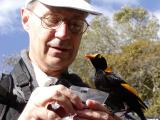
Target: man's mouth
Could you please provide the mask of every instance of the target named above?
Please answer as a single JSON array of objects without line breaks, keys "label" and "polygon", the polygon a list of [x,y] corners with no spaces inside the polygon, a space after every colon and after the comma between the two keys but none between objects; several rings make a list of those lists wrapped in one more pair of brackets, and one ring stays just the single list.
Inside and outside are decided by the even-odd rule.
[{"label": "man's mouth", "polygon": [[71,46],[58,43],[54,42],[53,44],[53,40],[52,42],[48,43],[48,47],[52,49],[51,50],[58,52],[68,52],[72,50],[72,47]]},{"label": "man's mouth", "polygon": [[71,51],[71,48],[67,48],[56,46],[50,46],[51,50],[52,51],[60,53],[67,53]]},{"label": "man's mouth", "polygon": [[64,51],[69,51],[71,49],[66,48],[56,47],[51,47],[51,48],[61,51],[66,52]]},{"label": "man's mouth", "polygon": [[63,48],[55,47],[56,49],[64,51],[68,50],[69,49]]}]

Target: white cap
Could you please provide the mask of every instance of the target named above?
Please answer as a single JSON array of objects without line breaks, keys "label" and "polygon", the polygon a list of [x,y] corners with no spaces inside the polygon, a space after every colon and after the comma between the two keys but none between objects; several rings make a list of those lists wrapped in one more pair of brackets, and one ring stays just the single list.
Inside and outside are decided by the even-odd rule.
[{"label": "white cap", "polygon": [[[97,10],[95,9],[97,8],[95,8],[90,4],[90,0],[36,0],[46,5],[58,7],[70,8],[80,10],[86,12],[90,14],[98,15],[102,14]],[[26,6],[32,1],[36,1],[34,0],[26,0],[25,6]]]}]

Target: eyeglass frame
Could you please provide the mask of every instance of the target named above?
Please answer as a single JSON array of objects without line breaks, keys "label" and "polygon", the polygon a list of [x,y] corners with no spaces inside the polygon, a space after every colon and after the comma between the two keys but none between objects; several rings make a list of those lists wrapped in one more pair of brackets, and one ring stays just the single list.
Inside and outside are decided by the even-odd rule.
[{"label": "eyeglass frame", "polygon": [[[66,22],[65,18],[64,20],[60,15],[59,18],[61,18],[58,22],[58,24],[57,25],[53,27],[54,26],[50,27],[49,26],[49,25],[43,20],[47,18],[44,16],[41,17],[34,12],[32,12],[34,11],[29,8],[25,8],[32,13],[34,15],[41,20],[41,24],[43,28],[51,30],[55,30],[61,26],[64,22],[65,20]],[[87,21],[82,19],[77,19],[83,21],[83,27],[80,32],[74,32],[74,28],[73,31],[70,27],[68,27],[70,31],[73,33],[77,34],[81,34],[85,33],[88,27],[90,26]],[[71,20],[67,20],[67,21],[67,25],[69,26],[69,22],[68,21],[69,21]],[[84,30],[84,26],[86,26],[85,28]]]}]

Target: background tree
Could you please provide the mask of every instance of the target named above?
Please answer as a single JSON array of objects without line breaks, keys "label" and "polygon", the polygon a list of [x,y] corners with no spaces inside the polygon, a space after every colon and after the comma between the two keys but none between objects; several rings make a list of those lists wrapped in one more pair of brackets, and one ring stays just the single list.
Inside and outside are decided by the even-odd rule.
[{"label": "background tree", "polygon": [[148,116],[152,116],[159,117],[160,113],[159,108],[160,110],[160,104],[158,105],[156,104],[160,103],[158,101],[160,97],[160,52],[159,54],[160,46],[160,42],[156,42],[144,40],[140,40],[138,41],[133,43],[129,45],[125,46],[122,47],[122,53],[120,54],[106,54],[106,57],[110,66],[119,74],[121,75],[124,80],[125,80],[131,85],[136,88],[138,92],[139,92],[142,99],[149,105],[149,109],[147,113]]},{"label": "background tree", "polygon": [[20,57],[21,56],[17,53],[9,55],[7,55],[3,56],[2,63],[1,62],[2,68],[1,72],[2,71],[4,73],[10,73],[10,71],[11,71],[13,67],[17,62]]},{"label": "background tree", "polygon": [[[84,53],[89,53],[93,52],[92,53],[96,52],[107,53],[112,52],[116,50],[117,50],[118,37],[116,32],[113,27],[109,24],[109,22],[108,18],[104,16],[99,16],[101,17],[96,17],[92,20],[90,24],[91,24],[91,25],[86,33],[86,34],[83,35],[83,38],[82,43],[80,47],[80,51],[84,51],[86,52]],[[79,53],[81,54],[83,52]]]},{"label": "background tree", "polygon": [[114,21],[114,28],[116,28],[117,32],[118,32],[120,41],[123,43],[130,43],[137,40],[141,39],[142,40],[157,40],[158,38],[158,32],[159,28],[158,19],[152,15],[148,13],[148,11],[143,8],[133,8],[126,6],[123,7],[123,8],[115,13],[113,17]]}]

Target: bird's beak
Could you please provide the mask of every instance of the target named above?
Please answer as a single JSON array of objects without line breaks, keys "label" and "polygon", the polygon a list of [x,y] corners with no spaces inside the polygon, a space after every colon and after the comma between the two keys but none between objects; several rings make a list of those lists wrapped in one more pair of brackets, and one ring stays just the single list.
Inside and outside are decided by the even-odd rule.
[{"label": "bird's beak", "polygon": [[90,59],[95,58],[97,54],[86,54],[85,57],[86,58]]}]

